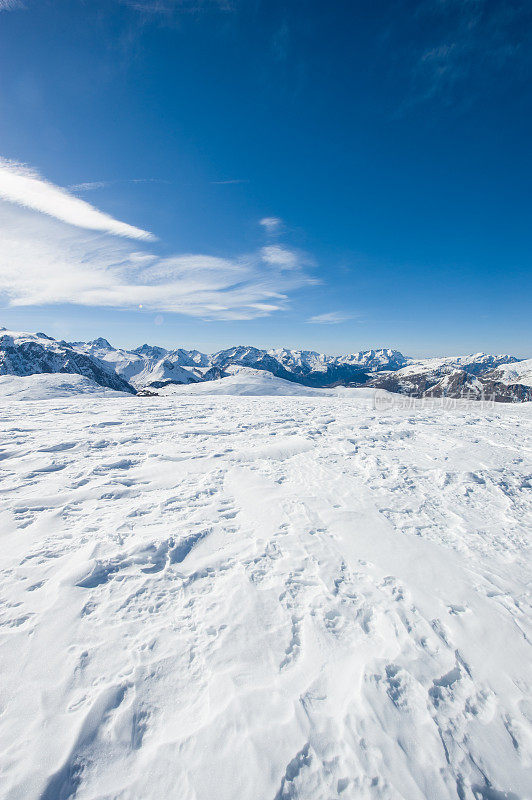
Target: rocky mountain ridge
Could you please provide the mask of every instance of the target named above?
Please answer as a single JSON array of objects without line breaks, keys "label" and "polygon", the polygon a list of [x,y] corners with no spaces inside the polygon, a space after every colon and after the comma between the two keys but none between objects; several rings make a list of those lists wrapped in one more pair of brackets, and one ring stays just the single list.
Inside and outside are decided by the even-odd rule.
[{"label": "rocky mountain ridge", "polygon": [[341,386],[378,388],[415,397],[466,397],[474,399],[488,398],[506,402],[519,402],[532,399],[532,360],[520,361],[512,355],[493,355],[482,353],[465,356],[413,360],[390,348],[372,349],[339,356],[328,355],[312,351],[283,348],[261,349],[250,346],[239,346],[219,351],[211,355],[181,348],[170,350],[157,346],[145,344],[131,350],[112,347],[107,339],[100,337],[89,342],[74,342],[58,341],[42,333],[34,334],[8,331],[0,328],[0,374],[24,375],[65,372],[82,375],[105,387],[132,393],[143,390],[150,393],[170,384],[184,384],[223,379],[231,367],[247,367],[268,372],[278,378],[314,388]]},{"label": "rocky mountain ridge", "polygon": [[130,384],[114,371],[108,369],[95,358],[80,352],[64,342],[59,342],[42,333],[32,334],[8,331],[0,328],[0,375],[11,375],[26,376],[47,373],[67,373],[81,375],[104,387],[134,394],[135,390]]}]

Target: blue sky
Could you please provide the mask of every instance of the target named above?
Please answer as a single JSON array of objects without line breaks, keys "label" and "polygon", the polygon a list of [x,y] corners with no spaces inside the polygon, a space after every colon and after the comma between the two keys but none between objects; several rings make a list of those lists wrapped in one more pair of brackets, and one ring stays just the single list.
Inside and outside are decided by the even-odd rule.
[{"label": "blue sky", "polygon": [[362,3],[157,0],[82,2],[75,0],[0,0],[0,231],[0,323],[76,340],[103,335],[121,347],[149,343],[214,350],[237,343],[299,347],[336,353],[389,345],[411,355],[453,354],[482,350],[531,356],[532,10],[526,1],[432,0]]}]

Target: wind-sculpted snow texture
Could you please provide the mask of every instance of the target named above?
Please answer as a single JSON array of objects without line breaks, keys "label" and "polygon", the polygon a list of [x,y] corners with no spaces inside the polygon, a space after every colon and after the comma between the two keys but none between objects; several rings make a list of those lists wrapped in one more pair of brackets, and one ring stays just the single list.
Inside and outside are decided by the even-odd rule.
[{"label": "wind-sculpted snow texture", "polygon": [[0,690],[0,797],[4,800],[326,800],[333,798],[399,800],[524,800],[532,795],[531,625],[527,586],[529,578],[531,404],[492,406],[464,401],[446,409],[439,400],[407,403],[396,395],[380,411],[366,395],[287,397],[214,397],[182,393],[164,397],[82,395],[46,400],[1,400],[2,444]]}]

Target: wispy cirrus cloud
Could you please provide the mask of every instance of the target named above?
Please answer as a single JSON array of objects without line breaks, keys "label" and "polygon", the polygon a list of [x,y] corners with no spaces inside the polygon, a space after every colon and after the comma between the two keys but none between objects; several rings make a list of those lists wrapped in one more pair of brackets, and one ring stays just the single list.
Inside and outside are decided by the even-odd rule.
[{"label": "wispy cirrus cloud", "polygon": [[353,319],[352,315],[347,314],[339,311],[333,311],[320,314],[313,316],[307,320],[308,323],[319,324],[337,324]]},{"label": "wispy cirrus cloud", "polygon": [[67,190],[78,192],[91,191],[118,185],[123,184],[142,184],[147,183],[164,184],[168,184],[171,182],[165,179],[153,178],[139,178],[135,179],[113,180],[91,181],[68,185]]},{"label": "wispy cirrus cloud", "polygon": [[0,0],[0,11],[10,11],[19,9],[23,9],[25,7],[23,3],[18,0]]},{"label": "wispy cirrus cloud", "polygon": [[[37,173],[8,163],[7,174],[27,177],[33,181],[31,194],[0,178],[0,295],[10,306],[40,306],[64,303],[125,309],[139,307],[161,312],[172,312],[205,319],[243,320],[266,316],[289,307],[291,292],[315,282],[307,269],[310,259],[304,254],[284,248],[263,249],[229,258],[222,258],[205,254],[180,254],[164,258],[148,249],[134,250],[124,237],[137,230],[115,220],[39,177]],[[82,202],[81,210],[76,204],[71,201]],[[58,192],[63,205],[58,206]]]},{"label": "wispy cirrus cloud", "polygon": [[113,185],[113,182],[107,181],[90,181],[76,184],[72,184],[67,187],[71,191],[91,191],[107,187]]},{"label": "wispy cirrus cloud", "polygon": [[221,180],[211,181],[211,184],[216,185],[225,185],[240,184],[249,183],[249,179],[227,179],[225,180]]},{"label": "wispy cirrus cloud", "polygon": [[[493,82],[507,68],[512,67],[512,81],[530,73],[532,65],[532,5],[526,0],[422,0],[411,13],[403,15],[401,24],[391,34],[392,39],[398,34],[401,38],[400,46],[387,42],[387,51],[394,50],[410,62],[410,77],[407,83],[408,93],[403,109],[433,99],[445,103],[456,102],[459,97],[464,103],[481,93],[493,90]],[[409,48],[406,44],[409,40],[413,43]]]},{"label": "wispy cirrus cloud", "polygon": [[100,231],[129,238],[150,240],[154,238],[151,233],[119,221],[83,200],[72,195],[65,189],[51,183],[40,176],[38,172],[22,164],[4,159],[0,159],[0,198],[11,203],[40,212],[74,226],[91,230]]},{"label": "wispy cirrus cloud", "polygon": [[183,13],[196,14],[212,10],[216,10],[230,12],[234,10],[237,4],[236,0],[120,0],[122,4],[127,5],[136,10],[145,14],[156,15],[164,15],[169,16],[174,14]]}]

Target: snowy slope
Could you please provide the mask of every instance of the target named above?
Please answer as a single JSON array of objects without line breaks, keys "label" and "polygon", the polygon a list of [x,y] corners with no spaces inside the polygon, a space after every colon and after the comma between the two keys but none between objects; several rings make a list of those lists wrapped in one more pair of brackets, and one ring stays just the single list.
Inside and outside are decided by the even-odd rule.
[{"label": "snowy slope", "polygon": [[374,388],[407,395],[413,398],[436,397],[444,397],[459,399],[471,399],[476,400],[491,399],[497,402],[527,402],[532,400],[532,388],[519,383],[504,383],[493,377],[491,372],[477,374],[461,369],[447,369],[440,372],[417,372],[408,373],[402,369],[392,373],[381,373],[366,384],[367,389]]},{"label": "snowy slope", "polygon": [[319,389],[305,386],[277,377],[266,371],[246,367],[230,366],[225,369],[226,376],[218,380],[208,381],[186,386],[168,386],[158,390],[158,394],[165,395],[184,395],[205,396],[209,395],[288,396],[335,396],[350,391],[343,386],[336,389]]},{"label": "snowy slope", "polygon": [[489,373],[492,377],[506,384],[512,384],[517,383],[532,387],[532,359],[527,359],[521,361],[501,366]]},{"label": "snowy slope", "polygon": [[501,365],[517,362],[516,357],[509,355],[492,355],[481,352],[464,356],[452,356],[413,360],[409,358],[409,363],[398,371],[401,376],[408,376],[421,374],[441,376],[454,370],[459,369],[464,370],[472,374],[481,374],[486,371],[491,370]]},{"label": "snowy slope", "polygon": [[532,785],[531,627],[529,535],[531,515],[529,464],[532,456],[532,405],[524,404],[487,409],[477,403],[408,402],[395,395],[383,411],[346,389],[342,397],[203,397],[183,394],[200,387],[186,387],[176,396],[147,398],[114,396],[56,400],[23,403],[0,400],[2,503],[0,569],[0,799],[13,800],[428,800],[528,800]]},{"label": "snowy slope", "polygon": [[116,396],[117,391],[100,385],[82,375],[58,373],[52,374],[35,374],[27,376],[0,375],[0,397],[12,400],[42,400],[64,398],[69,397],[74,398],[78,395],[94,395],[104,397]]},{"label": "snowy slope", "polygon": [[480,399],[484,397],[491,397],[500,402],[522,402],[532,400],[532,395],[527,386],[516,380],[499,381],[500,370],[508,370],[510,375],[518,362],[513,356],[503,355],[495,356],[479,353],[470,356],[436,358],[413,361],[406,366],[394,371],[382,371],[371,377],[367,384],[370,387],[380,388],[392,392],[397,392],[420,398],[426,396],[440,396],[444,395],[455,398],[465,397]]}]

